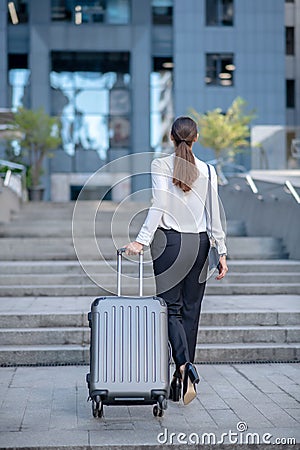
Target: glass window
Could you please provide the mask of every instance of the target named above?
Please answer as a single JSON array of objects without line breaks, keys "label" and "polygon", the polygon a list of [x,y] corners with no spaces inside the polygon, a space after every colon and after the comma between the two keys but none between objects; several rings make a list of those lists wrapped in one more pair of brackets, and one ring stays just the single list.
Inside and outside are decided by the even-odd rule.
[{"label": "glass window", "polygon": [[174,119],[173,94],[173,63],[172,58],[153,58],[153,70],[150,76],[150,137],[150,144],[153,151],[160,153],[166,151],[170,146],[169,134],[172,123]]},{"label": "glass window", "polygon": [[294,27],[286,27],[286,54],[289,55],[294,55]]},{"label": "glass window", "polygon": [[293,79],[289,79],[287,80],[286,81],[286,107],[289,108],[295,108],[295,80]]},{"label": "glass window", "polygon": [[28,21],[28,0],[15,0],[13,1],[8,1],[7,6],[8,4],[8,23],[14,24],[15,25],[19,23],[27,23]]},{"label": "glass window", "polygon": [[15,111],[22,106],[29,108],[30,86],[30,71],[28,68],[28,58],[27,54],[8,54],[8,73],[9,95],[9,104],[12,110]]},{"label": "glass window", "polygon": [[206,0],[206,26],[233,26],[234,22],[234,5],[233,0]]},{"label": "glass window", "polygon": [[152,0],[152,20],[153,24],[158,25],[171,25],[173,21],[173,0]]},{"label": "glass window", "polygon": [[234,58],[233,54],[206,54],[206,74],[205,81],[207,85],[233,86],[234,82],[234,70],[235,72]]},{"label": "glass window", "polygon": [[130,123],[131,105],[129,65],[129,53],[113,53],[105,52],[101,53],[89,52],[52,52],[52,70],[50,75],[52,114],[61,116],[63,149],[69,154],[73,155],[77,146],[89,150],[93,149],[97,151],[101,159],[106,159],[107,149],[117,147],[129,147],[131,137]]},{"label": "glass window", "polygon": [[51,17],[53,21],[63,21],[72,22],[78,25],[85,23],[121,24],[127,24],[130,20],[130,7],[129,0],[84,0],[79,2],[78,0],[51,0]]}]

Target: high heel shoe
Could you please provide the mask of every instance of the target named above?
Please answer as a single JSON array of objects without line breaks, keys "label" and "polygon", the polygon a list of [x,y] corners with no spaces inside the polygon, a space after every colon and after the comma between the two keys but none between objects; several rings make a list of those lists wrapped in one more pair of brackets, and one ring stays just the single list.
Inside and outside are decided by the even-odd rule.
[{"label": "high heel shoe", "polygon": [[186,405],[190,403],[197,395],[195,384],[199,383],[199,376],[196,369],[194,365],[189,362],[185,364],[183,379],[183,401],[184,405]]},{"label": "high heel shoe", "polygon": [[173,375],[173,377],[172,381],[170,385],[170,392],[169,399],[175,402],[177,402],[180,400],[181,394],[182,383],[181,382],[181,375],[179,370],[176,370]]}]

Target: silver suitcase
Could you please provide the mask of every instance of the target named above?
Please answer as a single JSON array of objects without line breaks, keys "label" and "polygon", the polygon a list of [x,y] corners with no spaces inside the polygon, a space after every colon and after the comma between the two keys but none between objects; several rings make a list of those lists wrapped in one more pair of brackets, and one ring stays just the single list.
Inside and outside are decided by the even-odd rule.
[{"label": "silver suitcase", "polygon": [[101,297],[94,300],[91,306],[91,311],[88,315],[89,323],[91,330],[90,357],[90,372],[87,376],[89,396],[92,401],[92,412],[94,417],[103,417],[103,405],[153,405],[153,415],[162,417],[167,405],[167,401],[169,394],[169,360],[168,341],[167,308],[165,303],[160,297],[142,297],[143,281],[143,252],[139,256],[139,297],[131,297],[121,296],[121,276],[122,254],[126,249],[118,249],[117,254],[117,279],[117,288],[118,296]]}]

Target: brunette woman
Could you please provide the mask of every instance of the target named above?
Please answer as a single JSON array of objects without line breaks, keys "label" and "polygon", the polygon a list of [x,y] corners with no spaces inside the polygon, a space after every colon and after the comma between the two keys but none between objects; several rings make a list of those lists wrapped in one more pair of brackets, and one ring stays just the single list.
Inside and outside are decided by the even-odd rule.
[{"label": "brunette woman", "polygon": [[[192,149],[193,145],[198,139],[197,125],[190,117],[179,117],[173,122],[171,136],[176,152],[168,156],[155,159],[151,165],[153,202],[146,219],[135,241],[130,243],[125,247],[128,255],[138,254],[145,246],[151,245],[151,252],[155,277],[157,294],[165,300],[168,308],[168,334],[172,349],[172,354],[176,367],[170,390],[170,398],[177,402],[182,395],[184,404],[190,403],[196,396],[196,385],[199,381],[197,370],[193,364],[195,352],[201,305],[206,283],[207,259],[209,247],[207,212],[205,208],[209,177],[207,164],[194,156]],[[211,167],[212,213],[212,229],[219,253],[219,273],[216,279],[221,280],[227,273],[225,235],[221,225],[217,189],[217,178],[215,168]]]}]

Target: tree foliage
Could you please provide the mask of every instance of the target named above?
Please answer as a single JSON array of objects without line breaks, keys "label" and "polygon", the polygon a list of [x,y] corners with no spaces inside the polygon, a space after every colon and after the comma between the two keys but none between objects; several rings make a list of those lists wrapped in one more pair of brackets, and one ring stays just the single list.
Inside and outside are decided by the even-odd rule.
[{"label": "tree foliage", "polygon": [[249,147],[250,130],[249,126],[255,115],[253,111],[247,113],[246,110],[247,102],[240,97],[237,97],[229,108],[225,114],[224,114],[220,108],[217,108],[204,114],[199,113],[193,109],[191,109],[191,113],[199,127],[199,141],[204,146],[214,150],[216,158],[219,159],[225,149],[228,156],[233,156],[237,153],[244,147]]},{"label": "tree foliage", "polygon": [[49,116],[42,108],[36,110],[32,110],[23,108],[19,108],[17,112],[14,115],[13,128],[10,140],[14,139],[18,141],[21,147],[21,152],[26,151],[29,157],[30,174],[32,186],[38,186],[42,170],[42,164],[45,157],[50,155],[50,151],[58,147],[61,143],[60,132],[60,124],[58,118]]}]

